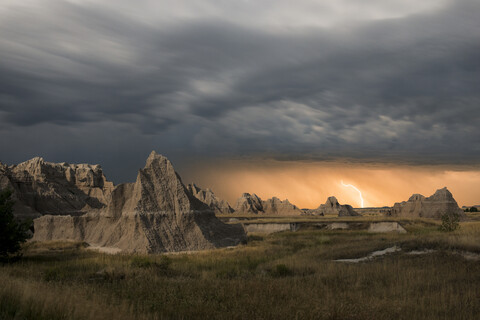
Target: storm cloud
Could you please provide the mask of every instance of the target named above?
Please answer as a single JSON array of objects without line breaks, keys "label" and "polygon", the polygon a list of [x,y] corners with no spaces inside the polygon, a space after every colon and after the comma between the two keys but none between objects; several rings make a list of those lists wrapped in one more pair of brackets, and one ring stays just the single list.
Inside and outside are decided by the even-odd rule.
[{"label": "storm cloud", "polygon": [[194,161],[198,157],[265,157],[282,160],[347,158],[358,161],[387,161],[429,164],[478,164],[480,158],[480,3],[476,1],[365,1],[292,1],[45,1],[0,1],[0,160],[10,164],[41,154],[50,161],[98,162],[109,168],[114,180],[131,179],[134,172],[125,173],[127,168],[140,166],[150,150],[154,149],[178,161]]}]

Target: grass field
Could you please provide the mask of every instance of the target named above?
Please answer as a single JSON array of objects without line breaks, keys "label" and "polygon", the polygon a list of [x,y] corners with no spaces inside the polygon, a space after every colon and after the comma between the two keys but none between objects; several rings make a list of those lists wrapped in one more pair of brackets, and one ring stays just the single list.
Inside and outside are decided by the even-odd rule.
[{"label": "grass field", "polygon": [[[480,254],[480,221],[463,222],[460,229],[451,233],[441,233],[433,221],[410,220],[403,222],[408,234],[370,234],[364,231],[346,230],[342,231],[312,230],[278,233],[269,235],[251,234],[247,245],[203,252],[160,255],[108,255],[89,250],[81,243],[30,243],[25,246],[23,258],[15,263],[0,265],[0,319],[477,319],[480,312],[480,261],[465,259],[460,253],[466,251]],[[394,245],[400,246],[402,251],[357,264],[338,262],[334,259],[357,258]],[[412,255],[405,252],[424,249],[436,249],[430,254]]]}]

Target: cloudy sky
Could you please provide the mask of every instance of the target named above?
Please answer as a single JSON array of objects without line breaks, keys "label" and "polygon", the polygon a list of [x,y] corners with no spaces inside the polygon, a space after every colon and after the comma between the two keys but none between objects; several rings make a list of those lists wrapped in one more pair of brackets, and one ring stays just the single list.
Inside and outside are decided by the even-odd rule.
[{"label": "cloudy sky", "polygon": [[[165,1],[89,0],[0,0],[0,161],[11,164],[39,155],[50,161],[101,163],[111,181],[119,182],[132,181],[151,150],[167,155],[186,178],[232,190],[232,176],[215,182],[210,177],[227,168],[233,173],[231,162],[241,159],[259,166],[276,162],[292,168],[308,165],[326,168],[325,161],[353,164],[377,164],[380,168],[406,166],[413,170],[434,166],[440,175],[453,170],[476,174],[480,168],[480,2],[476,0],[334,0],[237,0],[169,0]],[[480,202],[480,191],[463,202]],[[255,186],[244,183],[245,191],[255,192]],[[444,186],[442,178],[428,189]],[[262,193],[266,194],[281,190],[273,186]],[[348,180],[347,169],[337,168]],[[432,169],[424,169],[424,177],[428,177]],[[328,197],[330,190],[316,194]],[[210,174],[202,176],[194,167]],[[301,196],[297,201],[311,205]],[[406,180],[399,172],[395,179]],[[473,186],[480,184],[477,174]],[[264,173],[265,182],[272,172]]]}]

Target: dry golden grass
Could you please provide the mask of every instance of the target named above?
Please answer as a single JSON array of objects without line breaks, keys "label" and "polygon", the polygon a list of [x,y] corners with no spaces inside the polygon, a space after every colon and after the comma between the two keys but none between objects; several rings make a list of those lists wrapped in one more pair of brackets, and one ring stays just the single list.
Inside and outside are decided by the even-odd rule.
[{"label": "dry golden grass", "polygon": [[[338,217],[338,215],[312,216],[288,216],[268,215],[242,214],[244,215],[225,214],[216,216],[227,222],[232,218],[246,221],[243,222],[254,223],[289,223],[294,222],[298,223],[305,222],[327,223],[332,222],[379,222],[388,221],[406,223],[421,223],[438,225],[441,223],[435,220],[424,218],[403,218],[380,215],[368,216],[367,215],[346,217]],[[472,220],[469,215],[469,221]],[[232,222],[237,224],[237,221]]]},{"label": "dry golden grass", "polygon": [[[87,250],[80,243],[32,243],[28,245],[23,259],[15,263],[0,266],[0,319],[434,319],[476,319],[480,313],[480,261],[466,260],[456,251],[469,251],[480,252],[480,221],[462,222],[460,230],[450,233],[439,232],[436,222],[410,220],[404,224],[409,234],[373,234],[352,230],[342,231],[310,230],[263,235],[250,235],[249,245],[195,253],[160,255],[108,255]],[[365,263],[351,264],[332,261],[336,259],[361,257],[373,251],[393,246],[400,246],[404,250]],[[416,256],[404,254],[410,249],[437,249],[434,253]]]}]

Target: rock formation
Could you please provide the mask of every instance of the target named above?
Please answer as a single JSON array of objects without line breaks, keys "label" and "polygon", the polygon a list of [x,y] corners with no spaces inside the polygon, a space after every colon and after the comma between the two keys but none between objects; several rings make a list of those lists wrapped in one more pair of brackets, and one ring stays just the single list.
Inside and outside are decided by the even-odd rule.
[{"label": "rock formation", "polygon": [[241,197],[238,199],[236,204],[234,208],[236,214],[255,214],[262,213],[263,209],[262,200],[255,194],[243,193]]},{"label": "rock formation", "polygon": [[55,163],[46,162],[41,158],[37,157],[17,165],[7,166],[0,163],[0,189],[10,188],[13,192],[14,212],[17,217],[26,218],[34,218],[45,214],[60,215],[81,215],[93,209],[105,208],[107,199],[113,189],[113,183],[108,181],[103,174],[102,168],[98,165]]},{"label": "rock formation", "polygon": [[290,203],[287,199],[283,201],[276,197],[272,198],[262,202],[263,207],[263,211],[265,214],[278,215],[300,215],[304,212],[296,206]]},{"label": "rock formation", "polygon": [[152,152],[148,158],[144,169],[140,169],[135,183],[122,184],[114,188],[107,202],[107,208],[92,211],[82,216],[56,216],[46,215],[34,221],[35,227],[34,240],[66,240],[85,241],[95,246],[119,248],[128,252],[159,252],[197,250],[236,245],[246,240],[246,236],[242,226],[225,224],[218,220],[208,206],[193,196],[184,185],[168,159],[162,156]]},{"label": "rock formation", "polygon": [[420,217],[440,219],[443,214],[457,213],[461,217],[465,217],[463,210],[461,210],[450,191],[446,187],[437,190],[431,197],[425,197],[420,194],[414,194],[406,201],[399,203],[395,203],[391,211],[391,216],[410,217]]},{"label": "rock formation", "polygon": [[192,183],[187,186],[187,187],[190,192],[198,199],[208,205],[211,210],[212,210],[217,214],[229,214],[234,212],[233,208],[229,205],[227,201],[220,199],[209,189],[204,190]]},{"label": "rock formation", "polygon": [[308,209],[307,214],[322,215],[329,215],[348,216],[359,216],[360,214],[353,210],[353,208],[349,205],[340,205],[336,197],[332,196],[327,199],[325,204],[320,205],[317,209],[309,210]]},{"label": "rock formation", "polygon": [[237,201],[236,205],[234,209],[236,214],[256,214],[279,215],[300,215],[304,212],[294,205],[289,202],[288,199],[284,200],[283,201],[276,197],[267,200],[263,200],[255,194],[244,193]]}]

